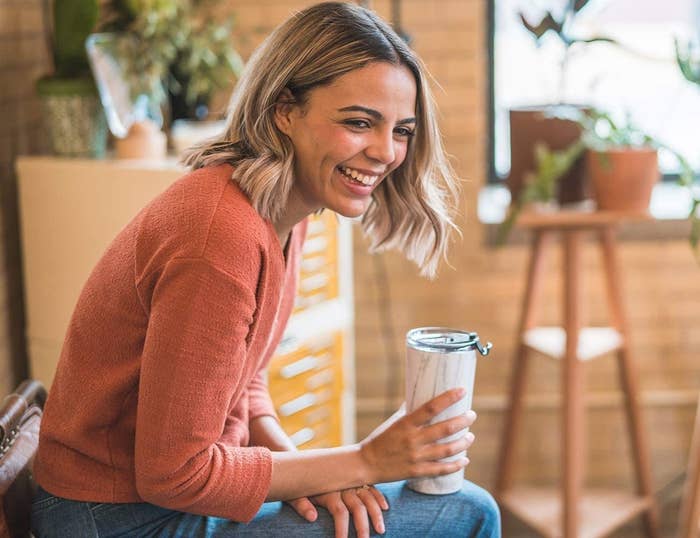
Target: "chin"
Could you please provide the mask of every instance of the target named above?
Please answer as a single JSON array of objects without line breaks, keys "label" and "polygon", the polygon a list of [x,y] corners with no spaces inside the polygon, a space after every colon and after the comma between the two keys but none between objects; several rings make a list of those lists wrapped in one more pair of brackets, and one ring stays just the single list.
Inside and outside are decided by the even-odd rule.
[{"label": "chin", "polygon": [[336,213],[344,217],[349,218],[354,218],[361,217],[366,211],[369,205],[370,204],[363,204],[362,206],[358,206],[354,205],[350,206],[346,205],[337,207],[327,207]]}]

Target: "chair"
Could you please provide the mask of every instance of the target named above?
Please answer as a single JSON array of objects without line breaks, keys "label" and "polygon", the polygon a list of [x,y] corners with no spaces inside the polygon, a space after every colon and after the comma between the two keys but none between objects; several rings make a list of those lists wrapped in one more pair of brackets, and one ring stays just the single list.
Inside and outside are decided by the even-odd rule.
[{"label": "chair", "polygon": [[31,473],[31,464],[38,445],[39,429],[43,407],[46,397],[46,392],[40,381],[28,380],[21,383],[16,390],[5,398],[0,409],[0,538],[24,538],[30,536],[29,520],[31,503],[35,488]]}]

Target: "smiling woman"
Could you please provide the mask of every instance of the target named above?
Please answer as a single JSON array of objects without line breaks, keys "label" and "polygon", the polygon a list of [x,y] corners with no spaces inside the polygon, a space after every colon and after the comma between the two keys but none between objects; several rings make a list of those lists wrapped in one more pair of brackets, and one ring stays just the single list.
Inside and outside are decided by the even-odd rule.
[{"label": "smiling woman", "polygon": [[[334,120],[344,122],[349,130],[359,135],[363,129],[370,129],[364,141],[392,131],[396,140],[406,140],[406,159],[389,170],[386,164],[368,161],[375,155],[376,142],[362,162],[335,163],[358,166],[367,172],[383,171],[383,181],[373,189],[361,222],[373,250],[398,249],[419,266],[423,275],[434,277],[440,261],[446,254],[450,233],[456,229],[452,219],[457,206],[458,183],[446,158],[435,116],[433,99],[421,61],[388,25],[370,11],[347,4],[332,5],[327,2],[301,12],[276,29],[252,55],[232,97],[226,130],[222,136],[190,151],[184,161],[193,168],[228,163],[235,165],[234,180],[249,197],[256,210],[264,217],[276,222],[283,217],[297,170],[295,141],[279,127],[280,106],[309,112],[309,100],[322,100],[321,106],[331,106],[329,99],[337,99]],[[375,74],[382,74],[382,81],[374,81]],[[321,111],[310,110],[315,118]],[[311,138],[321,133],[309,133]]]},{"label": "smiling woman", "polygon": [[399,248],[431,277],[446,250],[457,183],[446,161],[421,63],[404,42],[373,12],[347,3],[331,2],[310,7],[281,24],[253,55],[233,95],[225,134],[191,151],[185,160],[194,169],[144,208],[115,239],[88,279],[73,314],[44,414],[34,472],[40,487],[33,509],[33,531],[37,538],[48,536],[338,536],[369,537],[371,530],[403,537],[462,536],[493,538],[500,536],[498,507],[486,491],[465,480],[459,492],[446,496],[426,496],[405,488],[404,479],[456,473],[468,464],[467,457],[452,458],[473,444],[473,411],[430,425],[431,419],[464,397],[464,391],[447,391],[409,414],[396,414],[358,444],[343,447],[298,451],[277,420],[267,387],[266,369],[292,310],[307,216],[322,209],[361,219],[374,248]]},{"label": "smiling woman", "polygon": [[370,203],[373,191],[381,185],[382,181],[402,164],[406,156],[415,119],[416,84],[411,72],[405,67],[382,62],[375,62],[340,76],[329,84],[313,89],[303,103],[296,103],[287,91],[288,97],[276,106],[275,122],[280,131],[288,136],[294,148],[294,175],[296,179],[291,188],[283,219],[290,221],[282,227],[284,233],[302,218],[320,209],[326,208],[348,217],[358,217],[365,213]]}]

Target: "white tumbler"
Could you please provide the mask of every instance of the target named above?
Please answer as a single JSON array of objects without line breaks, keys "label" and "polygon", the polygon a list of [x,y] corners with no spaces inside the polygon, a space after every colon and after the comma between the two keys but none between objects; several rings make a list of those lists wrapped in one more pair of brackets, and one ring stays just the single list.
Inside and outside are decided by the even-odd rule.
[{"label": "white tumbler", "polygon": [[[431,423],[439,422],[464,413],[471,408],[477,356],[477,351],[482,355],[487,355],[492,347],[492,343],[482,346],[476,333],[439,327],[425,327],[410,330],[406,336],[406,411],[410,412],[442,393],[453,388],[463,387],[467,393],[463,398],[434,417]],[[450,474],[441,476],[417,478],[408,480],[408,487],[418,492],[428,494],[446,494],[453,493],[461,489],[465,473],[461,470]],[[446,443],[457,439],[467,433],[463,430],[440,441]],[[447,461],[465,457],[466,451],[442,460]]]}]

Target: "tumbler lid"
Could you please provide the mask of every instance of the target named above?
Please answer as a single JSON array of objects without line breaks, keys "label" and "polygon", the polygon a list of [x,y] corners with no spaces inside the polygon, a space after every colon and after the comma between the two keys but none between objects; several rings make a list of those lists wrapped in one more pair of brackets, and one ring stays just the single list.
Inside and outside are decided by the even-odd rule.
[{"label": "tumbler lid", "polygon": [[476,332],[471,332],[441,327],[423,327],[409,330],[406,336],[407,343],[412,347],[427,351],[436,351],[453,352],[476,348],[484,356],[488,354],[492,347],[491,343],[487,342],[486,347],[482,345]]}]

